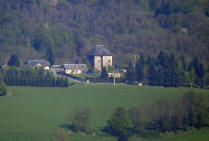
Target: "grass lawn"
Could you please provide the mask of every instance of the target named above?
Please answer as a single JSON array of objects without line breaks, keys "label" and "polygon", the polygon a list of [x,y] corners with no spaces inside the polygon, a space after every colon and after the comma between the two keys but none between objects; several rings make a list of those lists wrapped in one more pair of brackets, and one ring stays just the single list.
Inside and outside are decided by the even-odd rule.
[{"label": "grass lawn", "polygon": [[[131,138],[130,141],[208,141],[209,139],[209,129],[207,128],[203,129],[202,129],[198,131],[194,131],[191,133],[186,134],[184,135],[180,135],[176,136],[174,135],[170,137],[166,137],[152,138]],[[117,141],[117,139],[112,137],[99,137],[85,136],[74,135],[70,136],[70,138],[72,141]]]},{"label": "grass lawn", "polygon": [[155,138],[143,139],[140,141],[208,141],[209,139],[209,129],[207,128],[203,129],[197,131],[193,131],[192,133],[190,133],[183,135],[169,137]]},{"label": "grass lawn", "polygon": [[[178,98],[185,92],[192,89],[184,88],[166,88],[144,87],[130,86],[122,85],[118,86],[106,85],[75,85],[69,88],[42,88],[20,87],[8,87],[9,92],[9,96],[0,97],[0,141],[52,141],[55,131],[59,128],[68,123],[67,115],[73,111],[76,107],[88,107],[92,109],[92,114],[91,129],[96,131],[103,127],[112,112],[113,108],[120,106],[128,108],[129,107],[139,105],[146,105],[152,103],[158,99],[165,98]],[[109,137],[96,137],[80,135],[70,135],[71,141],[116,141],[116,139]],[[193,138],[201,136],[204,138],[208,139],[209,129],[198,131],[194,134],[176,137],[174,138],[170,137],[165,139],[159,137],[159,141],[163,141],[165,140],[172,141],[176,139],[176,141],[180,140],[184,141],[184,138]],[[195,91],[201,91],[202,93],[209,94],[209,90],[193,89]],[[144,139],[144,141],[153,141],[158,139]],[[203,139],[202,141],[207,141]]]}]

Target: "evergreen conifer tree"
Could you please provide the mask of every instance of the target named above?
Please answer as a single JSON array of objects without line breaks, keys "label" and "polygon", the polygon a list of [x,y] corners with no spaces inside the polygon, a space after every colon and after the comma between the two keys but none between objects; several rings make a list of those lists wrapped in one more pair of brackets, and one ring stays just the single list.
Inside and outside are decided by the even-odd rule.
[{"label": "evergreen conifer tree", "polygon": [[103,67],[102,70],[100,77],[104,79],[108,78],[108,75],[106,67]]},{"label": "evergreen conifer tree", "polygon": [[137,61],[136,66],[136,70],[137,80],[139,81],[143,81],[144,79],[144,65],[145,61],[143,55],[141,55],[140,59]]},{"label": "evergreen conifer tree", "polygon": [[136,72],[134,67],[132,63],[129,63],[128,68],[126,74],[126,80],[129,82],[127,83],[134,84],[136,81]]},{"label": "evergreen conifer tree", "polygon": [[19,59],[17,55],[12,55],[8,63],[9,66],[15,67],[19,67],[20,65]]},{"label": "evergreen conifer tree", "polygon": [[54,65],[55,62],[54,55],[53,51],[51,47],[47,48],[46,52],[45,52],[47,60],[50,62],[50,65]]},{"label": "evergreen conifer tree", "polygon": [[158,82],[156,75],[156,70],[153,64],[151,63],[148,67],[148,78],[147,76],[148,80],[148,84],[153,85],[157,85],[157,80]]}]

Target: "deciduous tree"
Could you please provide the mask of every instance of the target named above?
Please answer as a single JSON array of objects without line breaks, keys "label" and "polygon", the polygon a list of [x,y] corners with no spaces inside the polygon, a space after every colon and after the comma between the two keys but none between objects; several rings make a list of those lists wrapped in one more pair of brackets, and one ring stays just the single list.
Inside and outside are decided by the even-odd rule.
[{"label": "deciduous tree", "polygon": [[75,132],[82,132],[86,133],[87,132],[90,125],[91,115],[91,110],[88,108],[79,108],[75,109],[75,110],[73,115],[71,115],[70,120],[71,120],[72,130]]},{"label": "deciduous tree", "polygon": [[129,138],[131,134],[131,130],[132,126],[130,120],[128,116],[128,114],[125,110],[124,108],[117,108],[114,112],[110,120],[107,121],[107,125],[105,126],[104,131],[108,133],[113,136],[116,136],[118,139],[118,141],[128,141],[128,137]]}]

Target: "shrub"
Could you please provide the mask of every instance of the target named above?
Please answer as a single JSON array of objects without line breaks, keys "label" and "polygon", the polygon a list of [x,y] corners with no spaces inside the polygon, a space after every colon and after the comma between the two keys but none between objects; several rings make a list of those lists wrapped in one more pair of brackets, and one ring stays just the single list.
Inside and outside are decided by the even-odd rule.
[{"label": "shrub", "polygon": [[3,96],[7,94],[7,91],[6,87],[4,83],[0,83],[0,95]]},{"label": "shrub", "polygon": [[71,125],[71,129],[75,132],[80,132],[87,133],[90,125],[91,115],[91,110],[88,108],[77,108],[79,109],[75,109],[75,111],[73,115],[71,117],[70,115]]}]

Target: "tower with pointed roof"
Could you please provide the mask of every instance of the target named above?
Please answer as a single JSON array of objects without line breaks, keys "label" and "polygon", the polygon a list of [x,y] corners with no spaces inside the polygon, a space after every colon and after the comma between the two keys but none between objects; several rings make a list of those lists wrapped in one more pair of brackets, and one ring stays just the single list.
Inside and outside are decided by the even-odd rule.
[{"label": "tower with pointed roof", "polygon": [[88,54],[88,58],[92,66],[93,66],[94,70],[101,71],[102,69],[102,67],[104,67],[108,68],[108,66],[112,66],[112,56],[110,52],[103,46],[105,45],[96,45],[93,49],[92,48]]}]

